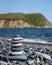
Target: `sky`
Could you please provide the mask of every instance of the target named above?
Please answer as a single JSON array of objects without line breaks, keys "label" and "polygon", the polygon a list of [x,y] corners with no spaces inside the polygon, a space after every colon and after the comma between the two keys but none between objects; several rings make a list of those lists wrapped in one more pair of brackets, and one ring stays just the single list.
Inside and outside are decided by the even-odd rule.
[{"label": "sky", "polygon": [[0,0],[0,14],[7,13],[42,13],[46,18],[47,20],[48,18],[48,21],[52,22],[52,0]]}]

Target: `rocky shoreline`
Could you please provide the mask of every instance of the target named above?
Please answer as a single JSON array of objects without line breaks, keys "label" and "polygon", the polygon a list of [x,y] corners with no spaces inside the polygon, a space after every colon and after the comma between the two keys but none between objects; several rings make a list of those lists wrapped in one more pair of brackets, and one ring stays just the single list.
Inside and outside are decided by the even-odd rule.
[{"label": "rocky shoreline", "polygon": [[[27,43],[29,44],[25,43],[25,45],[23,42],[23,51],[26,53],[27,59],[25,60],[20,59],[22,60],[18,59],[17,58],[17,62],[16,60],[13,61],[12,59],[12,61],[6,58],[6,54],[7,56],[11,50],[11,43],[9,43],[9,41],[4,40],[0,40],[0,64],[3,65],[1,64],[6,65],[52,65],[52,49],[50,44],[50,48],[48,44],[48,47],[46,46],[47,44],[42,44],[38,43],[40,44],[35,43],[37,44],[33,43]],[[17,42],[20,43],[22,42]],[[12,43],[13,43],[13,42],[12,41]],[[16,42],[15,41],[15,43],[16,43]],[[45,46],[45,47],[44,48],[44,46]],[[19,49],[20,49],[20,48],[19,47]]]}]

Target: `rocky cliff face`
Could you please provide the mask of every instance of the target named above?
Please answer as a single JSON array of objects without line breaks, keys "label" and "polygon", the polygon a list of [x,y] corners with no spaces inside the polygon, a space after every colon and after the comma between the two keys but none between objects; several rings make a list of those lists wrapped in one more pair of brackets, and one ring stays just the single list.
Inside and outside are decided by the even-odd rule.
[{"label": "rocky cliff face", "polygon": [[0,20],[0,28],[17,28],[30,27],[34,27],[25,22],[21,20]]},{"label": "rocky cliff face", "polygon": [[[25,22],[21,20],[0,20],[0,28],[19,28],[30,27],[37,27],[35,26],[31,25],[26,22]],[[41,26],[43,27],[47,27],[45,28],[50,27],[50,25],[50,23],[49,25],[46,21],[45,26]],[[37,26],[38,29],[40,27],[38,26]]]}]

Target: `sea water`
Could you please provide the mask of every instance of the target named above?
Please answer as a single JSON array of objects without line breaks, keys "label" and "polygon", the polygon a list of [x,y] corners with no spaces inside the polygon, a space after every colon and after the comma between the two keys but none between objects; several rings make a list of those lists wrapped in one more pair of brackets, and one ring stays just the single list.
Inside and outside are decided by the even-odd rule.
[{"label": "sea water", "polygon": [[52,41],[52,28],[0,28],[0,37],[5,37],[10,38],[14,36],[15,35],[20,35],[24,38],[31,39],[41,39],[49,41]]}]

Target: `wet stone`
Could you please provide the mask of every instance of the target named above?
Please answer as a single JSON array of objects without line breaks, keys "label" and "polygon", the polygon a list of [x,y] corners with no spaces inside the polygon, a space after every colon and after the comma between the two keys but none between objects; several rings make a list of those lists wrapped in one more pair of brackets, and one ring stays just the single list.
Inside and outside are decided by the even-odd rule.
[{"label": "wet stone", "polygon": [[[8,58],[7,58],[10,54],[12,52],[11,47],[12,47],[12,43],[8,44],[10,43],[6,44],[3,42],[4,43],[0,43],[0,65],[52,65],[52,49],[44,48],[36,48],[32,46],[33,47],[25,45],[21,47],[21,48],[20,50],[18,46],[18,51],[21,50],[23,50],[21,53],[24,51],[24,53],[22,55],[24,58],[22,59],[16,59],[12,60]],[[17,53],[16,53],[17,49],[15,50],[14,50],[16,54],[16,56],[17,58]],[[26,60],[25,58],[26,56],[27,58]],[[19,56],[19,57],[23,58],[20,56]],[[7,43],[7,42],[6,41],[6,43]],[[14,44],[14,43],[13,42],[13,44]],[[15,46],[14,45],[14,47],[15,47]],[[22,47],[23,47],[23,48],[22,49]],[[14,49],[14,48],[13,47],[13,49]],[[24,54],[25,53],[25,56]],[[11,55],[12,57],[12,54]],[[15,54],[14,55],[15,57]],[[19,53],[19,55],[20,55],[20,54]]]}]

